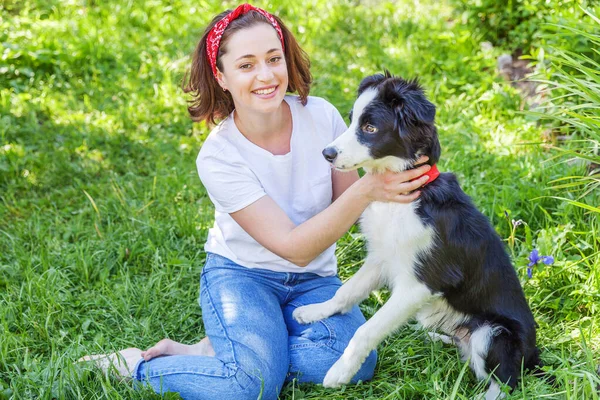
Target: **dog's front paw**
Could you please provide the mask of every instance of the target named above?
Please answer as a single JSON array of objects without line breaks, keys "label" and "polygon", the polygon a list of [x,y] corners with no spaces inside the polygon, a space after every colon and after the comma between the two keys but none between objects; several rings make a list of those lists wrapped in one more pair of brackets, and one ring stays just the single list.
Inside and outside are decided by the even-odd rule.
[{"label": "dog's front paw", "polygon": [[302,324],[307,324],[321,320],[328,317],[328,316],[324,309],[323,303],[316,304],[312,304],[304,306],[298,307],[293,313],[293,318],[297,321]]},{"label": "dog's front paw", "polygon": [[343,355],[329,370],[326,375],[323,382],[323,386],[327,388],[337,388],[350,382],[353,376],[355,375],[359,368],[355,368],[344,361]]}]

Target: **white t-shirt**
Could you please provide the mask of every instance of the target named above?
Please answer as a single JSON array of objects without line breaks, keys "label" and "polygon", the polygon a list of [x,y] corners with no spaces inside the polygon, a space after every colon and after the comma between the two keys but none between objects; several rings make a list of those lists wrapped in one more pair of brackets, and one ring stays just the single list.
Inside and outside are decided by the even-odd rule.
[{"label": "white t-shirt", "polygon": [[282,272],[310,272],[325,276],[335,275],[337,268],[335,253],[335,244],[331,246],[305,267],[300,267],[276,255],[257,242],[234,221],[229,214],[244,208],[266,195],[271,197],[297,226],[331,205],[332,197],[331,167],[322,155],[322,149],[347,129],[345,122],[335,107],[322,98],[308,97],[307,105],[303,107],[297,96],[286,95],[285,100],[290,107],[293,125],[290,152],[284,155],[275,155],[251,142],[241,134],[234,122],[232,114],[213,129],[205,141],[197,158],[197,167],[200,178],[215,208],[215,223],[208,235],[204,250],[226,257],[238,264],[250,268],[259,268]]}]

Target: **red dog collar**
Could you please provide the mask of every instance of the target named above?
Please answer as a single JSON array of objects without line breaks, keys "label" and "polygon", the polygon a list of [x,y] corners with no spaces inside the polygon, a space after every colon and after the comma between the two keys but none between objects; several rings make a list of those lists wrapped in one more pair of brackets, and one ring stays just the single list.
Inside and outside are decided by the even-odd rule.
[{"label": "red dog collar", "polygon": [[430,178],[422,185],[424,186],[430,183],[436,179],[440,174],[439,169],[438,171],[437,165],[433,165],[429,171],[415,179],[413,180],[419,179],[423,176],[427,176]]}]

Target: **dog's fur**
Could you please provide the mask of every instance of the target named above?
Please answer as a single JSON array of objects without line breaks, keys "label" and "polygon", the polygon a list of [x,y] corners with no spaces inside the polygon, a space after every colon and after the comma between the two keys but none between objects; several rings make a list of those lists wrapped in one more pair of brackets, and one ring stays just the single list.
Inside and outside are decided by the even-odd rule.
[{"label": "dog's fur", "polygon": [[[326,302],[298,308],[293,315],[299,322],[308,323],[347,311],[376,289],[385,285],[392,291],[390,298],[373,317],[358,329],[341,358],[329,370],[322,384],[328,387],[336,387],[349,382],[370,352],[387,336],[413,316],[426,328],[441,330],[445,334],[431,333],[432,338],[456,343],[479,379],[484,380],[493,374],[485,399],[504,397],[497,380],[514,388],[520,376],[522,364],[527,368],[533,368],[539,364],[535,323],[517,276],[501,240],[487,219],[462,190],[453,174],[443,172],[437,179],[423,187],[419,199],[409,204],[374,202],[366,209],[361,218],[361,227],[367,241],[368,255],[361,269],[340,288],[332,299]],[[371,172],[387,170],[400,171],[412,168],[420,155],[428,155],[431,166],[439,160],[440,147],[434,122],[435,106],[427,100],[419,83],[391,76],[387,71],[385,75],[379,74],[365,78],[360,85],[357,99],[352,111],[350,128],[326,148],[322,154],[339,170],[350,170],[362,167]]]}]

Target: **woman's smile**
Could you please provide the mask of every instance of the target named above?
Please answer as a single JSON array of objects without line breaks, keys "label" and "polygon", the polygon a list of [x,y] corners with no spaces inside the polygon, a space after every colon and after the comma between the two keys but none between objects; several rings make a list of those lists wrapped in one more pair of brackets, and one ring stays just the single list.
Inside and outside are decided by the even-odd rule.
[{"label": "woman's smile", "polygon": [[273,86],[263,87],[252,91],[252,93],[264,99],[269,99],[274,97],[277,95],[277,91],[279,87],[279,85],[271,85]]}]

